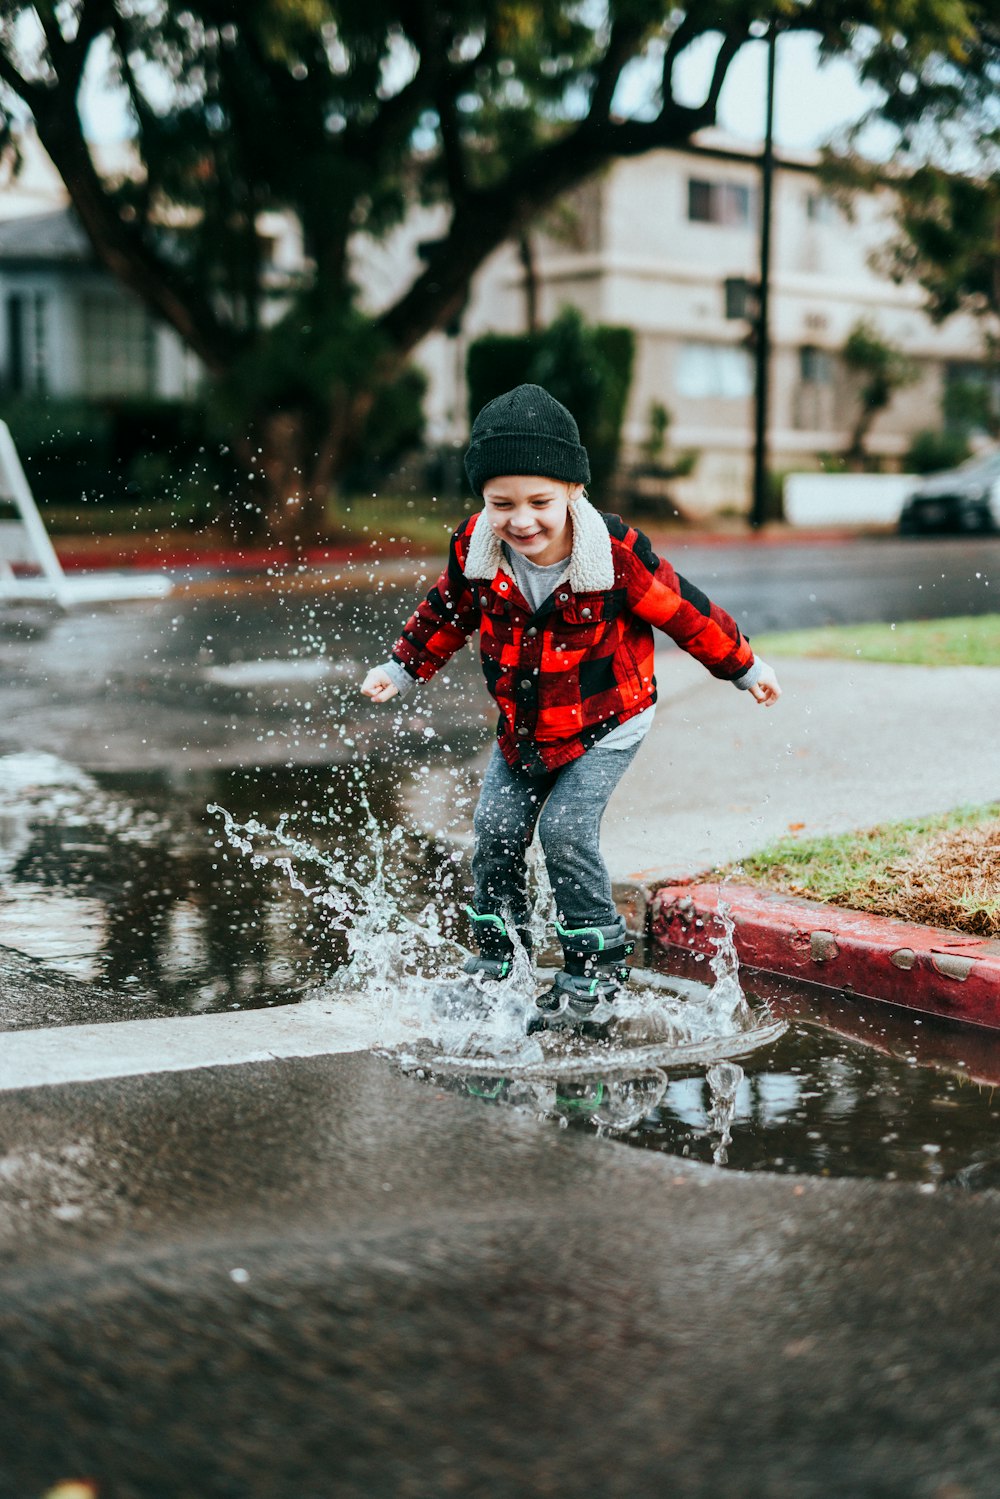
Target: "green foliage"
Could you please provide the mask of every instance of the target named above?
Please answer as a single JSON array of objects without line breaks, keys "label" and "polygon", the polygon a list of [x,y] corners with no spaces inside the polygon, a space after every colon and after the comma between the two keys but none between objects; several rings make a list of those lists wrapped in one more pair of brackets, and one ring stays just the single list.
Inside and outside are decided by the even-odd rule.
[{"label": "green foliage", "polygon": [[908,178],[898,200],[897,221],[901,233],[890,248],[890,270],[896,282],[918,281],[925,291],[929,314],[938,322],[962,310],[977,315],[1000,314],[1000,273],[998,269],[998,226],[1000,222],[1000,176],[975,179],[950,173],[930,163],[913,172]]},{"label": "green foliage", "polygon": [[844,363],[857,380],[857,411],[848,449],[848,458],[855,469],[869,463],[865,453],[865,443],[868,431],[877,414],[888,406],[896,391],[918,381],[919,369],[915,362],[880,335],[874,324],[862,318],[852,327],[842,352]]},{"label": "green foliage", "polygon": [[201,513],[216,508],[235,487],[235,475],[226,444],[220,442],[205,409],[185,402],[123,399],[93,403],[34,397],[6,403],[0,413],[7,422],[36,500],[41,507],[83,504],[101,507],[168,499],[183,500]]},{"label": "green foliage", "polygon": [[970,456],[971,449],[965,432],[933,429],[927,429],[916,433],[912,440],[905,459],[904,466],[907,472],[924,475],[956,467]]},{"label": "green foliage", "polygon": [[425,425],[423,403],[427,385],[426,374],[420,369],[412,365],[396,380],[379,388],[364,427],[359,456],[344,473],[343,486],[347,492],[370,492],[381,484],[384,477],[401,458],[422,445]]},{"label": "green foliage", "polygon": [[882,337],[875,326],[867,320],[860,320],[852,327],[844,346],[842,356],[847,368],[860,378],[860,398],[865,407],[873,411],[885,409],[896,391],[916,381],[920,373],[914,362],[897,347]]},{"label": "green foliage", "polygon": [[590,459],[594,492],[606,490],[617,461],[634,357],[634,335],[630,329],[587,324],[577,310],[567,307],[549,327],[531,335],[487,335],[471,344],[466,362],[470,421],[487,401],[525,381],[542,385],[574,414]]},{"label": "green foliage", "polygon": [[772,655],[887,662],[926,666],[993,666],[1000,657],[1000,614],[930,620],[904,621],[897,624],[869,623],[845,626],[827,626],[806,630],[776,633],[755,637],[754,646],[768,657]]},{"label": "green foliage", "polygon": [[649,405],[647,416],[647,435],[642,445],[642,454],[644,462],[651,466],[660,465],[664,457],[669,429],[672,422],[672,415],[667,407],[661,402],[654,400]]},{"label": "green foliage", "polygon": [[365,387],[374,379],[379,360],[387,350],[371,320],[349,306],[308,293],[298,297],[284,316],[237,355],[223,378],[217,382],[211,399],[220,419],[235,424],[250,415],[277,408],[304,411],[320,419],[333,394]]},{"label": "green foliage", "polygon": [[[864,74],[886,91],[884,101],[854,129],[842,148],[829,154],[823,170],[845,205],[858,192],[887,187],[894,191],[896,234],[874,261],[900,284],[922,286],[929,315],[940,322],[960,311],[985,319],[1000,317],[1000,36],[994,3],[948,9],[947,4],[936,10],[921,54],[883,33],[867,62]],[[855,150],[855,143],[874,114],[896,130],[897,149],[890,169],[871,163]]]}]

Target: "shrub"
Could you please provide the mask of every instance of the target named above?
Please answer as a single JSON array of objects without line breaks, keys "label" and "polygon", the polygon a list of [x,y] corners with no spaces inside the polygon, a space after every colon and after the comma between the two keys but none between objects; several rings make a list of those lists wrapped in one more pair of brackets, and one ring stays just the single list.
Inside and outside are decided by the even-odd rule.
[{"label": "shrub", "polygon": [[537,333],[511,336],[491,334],[478,339],[468,348],[467,369],[470,422],[486,402],[521,383],[541,384],[573,413],[589,455],[594,489],[599,493],[607,489],[617,464],[622,428],[634,362],[634,335],[629,328],[587,324],[576,309],[566,308],[549,327]]},{"label": "shrub", "polygon": [[183,498],[187,509],[204,510],[215,504],[218,491],[229,494],[237,478],[227,447],[216,439],[203,406],[180,401],[112,398],[92,402],[45,397],[7,402],[3,412],[39,506],[118,505]]},{"label": "shrub", "polygon": [[969,457],[971,452],[965,432],[928,429],[917,433],[912,440],[905,461],[906,471],[917,474],[929,474],[955,467]]}]

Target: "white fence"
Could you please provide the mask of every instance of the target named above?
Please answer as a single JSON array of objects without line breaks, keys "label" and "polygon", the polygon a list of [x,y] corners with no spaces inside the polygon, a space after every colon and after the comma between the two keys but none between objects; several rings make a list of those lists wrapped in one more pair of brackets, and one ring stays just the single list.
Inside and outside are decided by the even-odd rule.
[{"label": "white fence", "polygon": [[787,476],[784,485],[784,512],[787,522],[798,527],[817,527],[835,525],[893,525],[898,521],[904,500],[921,480],[911,475],[795,473]]}]

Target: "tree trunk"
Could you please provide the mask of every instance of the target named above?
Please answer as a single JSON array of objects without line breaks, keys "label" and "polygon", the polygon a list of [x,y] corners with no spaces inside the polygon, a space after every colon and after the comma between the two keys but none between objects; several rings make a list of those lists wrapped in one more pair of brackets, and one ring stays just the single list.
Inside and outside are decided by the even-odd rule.
[{"label": "tree trunk", "polygon": [[306,421],[303,411],[278,410],[268,414],[261,425],[260,469],[264,494],[268,534],[277,543],[291,545],[298,555],[308,543],[317,540],[318,530],[314,505],[305,478],[306,451],[305,444]]},{"label": "tree trunk", "polygon": [[529,231],[525,228],[518,237],[519,254],[524,275],[526,330],[530,335],[536,333],[539,328],[538,301],[539,285],[537,266]]},{"label": "tree trunk", "polygon": [[244,438],[235,445],[253,499],[240,496],[231,515],[232,532],[241,541],[265,538],[272,543],[289,546],[298,557],[325,538],[329,529],[328,508],[337,491],[338,481],[356,454],[375,398],[375,389],[349,392],[341,387],[332,397],[321,427],[314,414],[301,409],[278,409],[262,417]]}]

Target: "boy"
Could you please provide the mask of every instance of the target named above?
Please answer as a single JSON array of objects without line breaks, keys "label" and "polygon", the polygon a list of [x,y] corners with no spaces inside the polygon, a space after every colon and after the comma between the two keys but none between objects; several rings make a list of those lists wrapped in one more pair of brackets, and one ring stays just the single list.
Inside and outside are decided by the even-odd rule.
[{"label": "boy", "polygon": [[474,909],[469,908],[481,952],[463,970],[493,984],[511,974],[515,932],[526,947],[528,914],[525,855],[537,827],[555,900],[564,964],[550,990],[537,998],[528,1029],[569,1026],[601,1034],[627,970],[626,928],[613,903],[610,879],[599,850],[600,823],[608,801],[650,727],[656,704],[652,626],[658,626],[720,678],[728,679],[769,707],[781,695],[775,674],[752,650],[732,618],[655,555],[647,538],[617,517],[596,511],[585,497],[590,465],[572,414],[539,385],[522,385],[490,402],[476,417],[465,462],[469,481],[485,507],[454,532],[446,569],[406,625],[389,661],[369,671],[360,690],[375,702],[385,702],[433,676],[478,628],[485,681],[500,710],[498,741],[486,772],[474,820]]}]

